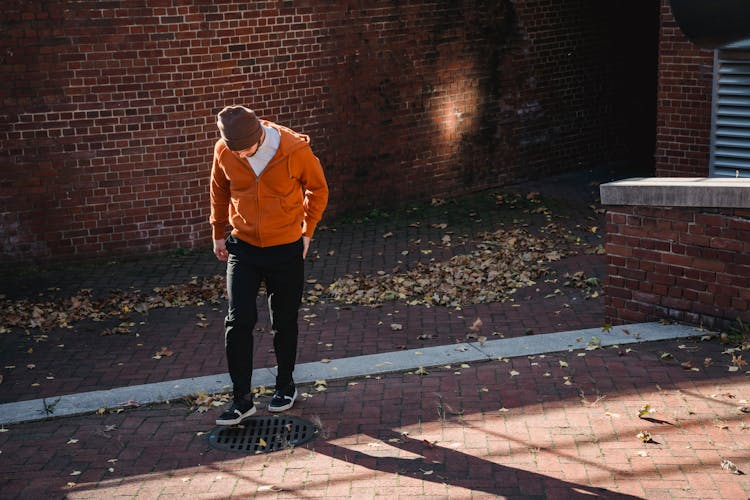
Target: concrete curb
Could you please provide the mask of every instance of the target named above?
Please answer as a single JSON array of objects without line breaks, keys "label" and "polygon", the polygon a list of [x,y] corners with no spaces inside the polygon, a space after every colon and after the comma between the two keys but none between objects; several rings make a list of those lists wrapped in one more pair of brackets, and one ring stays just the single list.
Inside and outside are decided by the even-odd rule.
[{"label": "concrete curb", "polygon": [[[464,343],[344,358],[327,362],[313,362],[296,365],[295,380],[299,386],[319,380],[335,380],[405,371],[457,363],[466,363],[566,351],[582,350],[596,343],[602,347],[682,338],[700,335],[706,331],[686,325],[651,323],[641,323],[614,327],[606,332],[599,328],[586,329],[488,341],[483,343]],[[128,406],[134,402],[141,405],[179,399],[200,392],[211,394],[231,391],[231,382],[227,373],[208,376],[155,383],[10,403],[0,405],[0,425],[13,424],[96,412],[101,408],[111,409]],[[261,368],[253,371],[253,382],[255,386],[273,387],[275,380],[275,368]]]}]

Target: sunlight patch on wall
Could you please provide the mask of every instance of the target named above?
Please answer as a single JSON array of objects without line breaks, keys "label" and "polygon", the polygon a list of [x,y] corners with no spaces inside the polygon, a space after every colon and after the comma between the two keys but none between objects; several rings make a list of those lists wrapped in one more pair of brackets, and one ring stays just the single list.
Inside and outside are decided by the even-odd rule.
[{"label": "sunlight patch on wall", "polygon": [[[478,82],[471,78],[466,77],[437,87],[435,92],[430,102],[430,112],[432,120],[439,132],[439,144],[451,144],[454,148],[460,141],[462,136],[470,133],[474,130],[478,107],[480,103],[478,87]],[[447,80],[450,76],[446,75],[443,79]]]}]

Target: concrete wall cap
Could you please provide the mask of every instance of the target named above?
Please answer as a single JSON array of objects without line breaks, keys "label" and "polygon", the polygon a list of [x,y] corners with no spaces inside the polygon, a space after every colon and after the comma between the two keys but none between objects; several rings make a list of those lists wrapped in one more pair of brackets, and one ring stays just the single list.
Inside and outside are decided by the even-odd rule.
[{"label": "concrete wall cap", "polygon": [[706,207],[733,208],[750,208],[750,178],[660,177],[650,177],[646,178],[633,178],[607,183],[600,186],[601,205],[620,205]]}]

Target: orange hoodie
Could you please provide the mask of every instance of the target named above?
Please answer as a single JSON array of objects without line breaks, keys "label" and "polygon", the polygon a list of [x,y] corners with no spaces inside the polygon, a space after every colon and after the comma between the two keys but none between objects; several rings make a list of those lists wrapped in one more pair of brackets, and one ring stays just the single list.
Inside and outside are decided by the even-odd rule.
[{"label": "orange hoodie", "polygon": [[226,234],[227,223],[232,225],[232,235],[254,246],[265,247],[290,243],[296,241],[302,236],[312,237],[316,226],[320,220],[328,200],[328,188],[321,164],[309,146],[309,137],[273,123],[262,121],[264,125],[276,128],[280,134],[280,142],[277,152],[258,177],[246,159],[237,158],[221,139],[215,143],[210,189],[211,210],[210,221],[214,240],[223,239]]}]

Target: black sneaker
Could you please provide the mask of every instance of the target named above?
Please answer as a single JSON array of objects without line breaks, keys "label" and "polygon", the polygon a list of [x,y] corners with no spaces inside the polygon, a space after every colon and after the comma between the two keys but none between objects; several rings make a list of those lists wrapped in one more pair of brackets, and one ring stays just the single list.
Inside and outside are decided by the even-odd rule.
[{"label": "black sneaker", "polygon": [[226,426],[236,425],[242,422],[246,418],[252,416],[257,411],[253,403],[248,401],[240,401],[239,404],[236,400],[229,409],[221,414],[221,416],[216,420],[216,424]]},{"label": "black sneaker", "polygon": [[294,383],[290,383],[284,390],[276,389],[271,401],[268,406],[268,410],[271,412],[281,412],[291,408],[298,394]]}]

